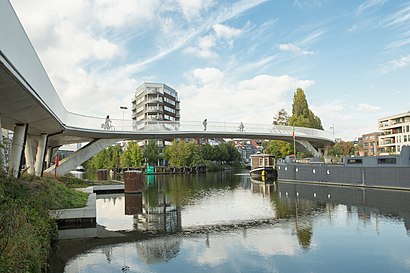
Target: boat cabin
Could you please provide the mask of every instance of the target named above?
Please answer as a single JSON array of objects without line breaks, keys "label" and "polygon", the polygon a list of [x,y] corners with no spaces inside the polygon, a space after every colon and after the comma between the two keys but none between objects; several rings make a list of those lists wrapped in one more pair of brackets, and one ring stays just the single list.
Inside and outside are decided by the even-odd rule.
[{"label": "boat cabin", "polygon": [[344,165],[350,167],[389,167],[393,166],[402,167],[410,167],[410,146],[403,146],[400,155],[392,155],[376,156],[346,157],[343,160]]},{"label": "boat cabin", "polygon": [[271,154],[253,154],[255,155],[251,155],[251,170],[252,170],[263,167],[271,167],[275,168],[275,162],[276,164],[275,157],[275,156]]}]

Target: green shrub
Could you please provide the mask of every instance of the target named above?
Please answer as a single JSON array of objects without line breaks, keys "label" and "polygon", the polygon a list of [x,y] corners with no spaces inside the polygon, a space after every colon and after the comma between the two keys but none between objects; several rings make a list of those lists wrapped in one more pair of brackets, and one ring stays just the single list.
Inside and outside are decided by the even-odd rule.
[{"label": "green shrub", "polygon": [[60,182],[53,178],[40,178],[32,176],[27,176],[22,179],[17,179],[0,177],[0,272],[40,272],[47,267],[47,260],[51,247],[51,241],[57,238],[57,227],[54,221],[49,217],[49,209],[55,209],[81,207],[85,206],[88,198],[88,194],[70,189]]},{"label": "green shrub", "polygon": [[84,188],[92,185],[94,184],[90,181],[84,180],[85,179],[80,179],[75,177],[71,174],[66,174],[66,175],[58,177],[58,180],[66,185],[67,187],[72,188]]}]

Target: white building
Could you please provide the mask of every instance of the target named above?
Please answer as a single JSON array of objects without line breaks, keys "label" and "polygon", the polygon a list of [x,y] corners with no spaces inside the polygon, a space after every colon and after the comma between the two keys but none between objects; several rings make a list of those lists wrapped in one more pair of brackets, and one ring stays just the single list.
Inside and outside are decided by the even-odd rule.
[{"label": "white building", "polygon": [[382,133],[379,138],[380,155],[391,154],[399,154],[403,145],[410,145],[410,111],[407,112],[403,113],[379,119],[378,122],[378,126]]},{"label": "white building", "polygon": [[167,121],[178,122],[180,119],[180,105],[177,92],[172,88],[162,83],[144,83],[136,89],[136,93],[132,100],[132,116],[134,127],[144,122],[151,121]]},{"label": "white building", "polygon": [[[145,83],[140,86],[136,89],[135,95],[132,99],[132,117],[134,130],[148,129],[161,130],[175,130],[179,127],[180,115],[180,103],[177,91],[163,83]],[[171,139],[156,140],[161,153],[162,152],[162,148],[170,143],[168,142],[173,140]],[[138,145],[144,146],[147,141],[140,141]],[[159,160],[158,165],[162,165],[164,163]]]}]

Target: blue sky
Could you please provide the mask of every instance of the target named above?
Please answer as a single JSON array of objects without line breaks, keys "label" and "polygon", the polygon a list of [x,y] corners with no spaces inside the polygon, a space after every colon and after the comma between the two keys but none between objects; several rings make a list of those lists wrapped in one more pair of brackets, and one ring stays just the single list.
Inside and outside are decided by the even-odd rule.
[{"label": "blue sky", "polygon": [[113,117],[123,117],[119,105],[131,106],[131,100],[136,88],[145,81],[166,83],[178,91],[181,104],[181,119],[188,121],[203,120],[269,124],[279,109],[284,108],[291,112],[293,94],[297,87],[304,88],[310,108],[321,118],[325,130],[331,131],[333,124],[336,136],[350,141],[364,134],[377,130],[377,119],[410,110],[408,99],[410,71],[410,1],[384,0],[351,1],[347,0],[245,0],[241,1],[191,0],[99,0],[54,1],[50,0],[10,0],[64,104],[69,111],[104,117],[108,112]]}]

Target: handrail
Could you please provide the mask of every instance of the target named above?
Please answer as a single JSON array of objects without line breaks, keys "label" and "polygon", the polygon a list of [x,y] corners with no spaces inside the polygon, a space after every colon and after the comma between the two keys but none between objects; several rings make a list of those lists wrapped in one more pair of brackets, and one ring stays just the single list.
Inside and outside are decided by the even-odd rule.
[{"label": "handrail", "polygon": [[[276,125],[243,123],[243,132],[240,132],[239,123],[231,122],[208,121],[206,130],[210,132],[242,133],[245,135],[252,133],[259,134],[269,134],[283,136],[292,136],[293,131],[296,138],[299,137],[325,139],[325,140],[334,141],[334,137],[331,133],[321,130],[310,128]],[[173,131],[185,131],[189,132],[196,131],[204,131],[204,127],[201,121],[174,121],[152,120],[137,121],[128,119],[119,119],[111,118],[112,130],[128,132],[141,131],[154,131],[158,132]],[[105,130],[102,125],[106,122],[104,117],[97,117],[67,112],[67,126],[86,129],[101,130]]]}]

